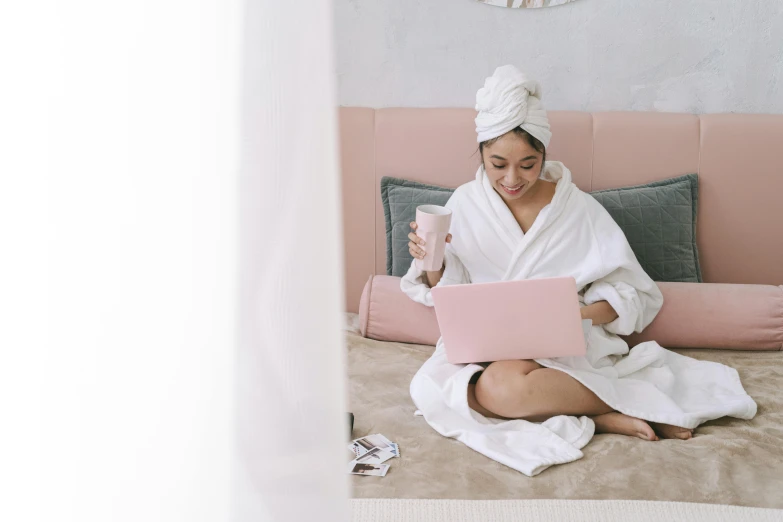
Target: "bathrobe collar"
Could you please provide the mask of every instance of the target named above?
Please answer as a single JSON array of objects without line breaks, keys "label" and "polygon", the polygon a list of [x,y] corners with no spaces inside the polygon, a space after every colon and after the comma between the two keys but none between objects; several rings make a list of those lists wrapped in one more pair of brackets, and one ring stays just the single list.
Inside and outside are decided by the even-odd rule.
[{"label": "bathrobe collar", "polygon": [[[483,196],[487,205],[491,210],[496,220],[501,226],[505,241],[514,252],[526,236],[522,230],[513,214],[491,183],[482,164],[476,173],[476,180],[482,188]],[[561,162],[547,161],[539,179],[556,183],[556,190],[552,202],[543,208],[527,235],[532,235],[551,221],[553,209],[558,209],[553,213],[558,214],[563,211],[563,204],[568,197],[573,187],[571,173]]]}]

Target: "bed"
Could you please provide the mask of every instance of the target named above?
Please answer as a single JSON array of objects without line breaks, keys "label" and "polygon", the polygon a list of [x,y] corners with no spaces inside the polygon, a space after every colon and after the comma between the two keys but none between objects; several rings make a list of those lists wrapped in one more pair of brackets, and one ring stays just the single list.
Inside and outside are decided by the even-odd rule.
[{"label": "bed", "polygon": [[583,449],[584,458],[572,463],[552,467],[531,478],[485,457],[459,442],[439,435],[415,411],[408,389],[412,376],[434,350],[432,346],[387,342],[364,338],[359,334],[357,314],[347,314],[346,338],[350,412],[355,414],[354,437],[380,432],[400,445],[401,458],[392,460],[388,474],[382,479],[352,476],[353,497],[359,498],[449,499],[482,500],[540,499],[647,500],[693,502],[783,509],[783,351],[676,350],[691,357],[723,363],[736,368],[748,393],[758,402],[758,414],[751,422],[726,418],[706,423],[696,430],[694,438],[688,441],[670,440],[647,442],[626,436],[605,434],[598,435]]}]

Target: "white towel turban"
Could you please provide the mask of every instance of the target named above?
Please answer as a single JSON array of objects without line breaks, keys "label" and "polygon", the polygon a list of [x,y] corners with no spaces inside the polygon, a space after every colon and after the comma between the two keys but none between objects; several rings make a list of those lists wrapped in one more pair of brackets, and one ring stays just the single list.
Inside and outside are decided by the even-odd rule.
[{"label": "white towel turban", "polygon": [[551,137],[550,125],[541,101],[541,89],[538,82],[527,77],[512,64],[497,68],[492,76],[486,79],[484,87],[477,91],[475,109],[479,111],[475,121],[478,142],[482,142],[502,135],[519,126],[548,147]]}]

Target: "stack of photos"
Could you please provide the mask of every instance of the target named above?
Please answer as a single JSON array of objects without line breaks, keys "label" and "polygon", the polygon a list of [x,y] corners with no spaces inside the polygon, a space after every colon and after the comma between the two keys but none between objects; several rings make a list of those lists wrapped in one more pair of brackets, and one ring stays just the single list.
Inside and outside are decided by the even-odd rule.
[{"label": "stack of photos", "polygon": [[358,475],[375,476],[385,476],[390,465],[383,463],[391,458],[400,456],[399,448],[397,444],[392,442],[381,434],[373,434],[354,440],[350,443],[349,448],[356,457],[349,464],[349,473]]}]

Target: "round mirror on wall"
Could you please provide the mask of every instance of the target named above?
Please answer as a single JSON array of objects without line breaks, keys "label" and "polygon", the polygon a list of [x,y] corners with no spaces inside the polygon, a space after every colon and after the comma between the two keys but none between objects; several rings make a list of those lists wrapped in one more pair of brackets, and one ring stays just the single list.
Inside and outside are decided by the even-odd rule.
[{"label": "round mirror on wall", "polygon": [[478,0],[478,1],[489,5],[513,8],[536,8],[551,7],[566,4],[576,0]]}]

